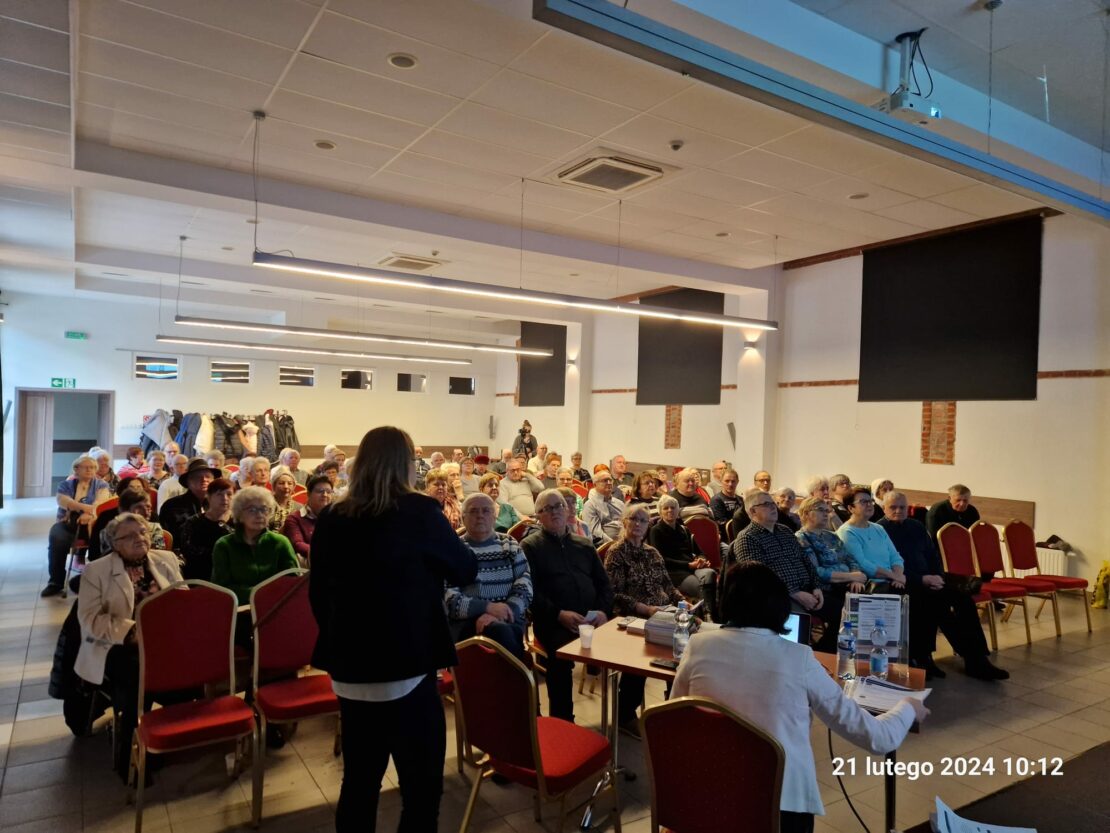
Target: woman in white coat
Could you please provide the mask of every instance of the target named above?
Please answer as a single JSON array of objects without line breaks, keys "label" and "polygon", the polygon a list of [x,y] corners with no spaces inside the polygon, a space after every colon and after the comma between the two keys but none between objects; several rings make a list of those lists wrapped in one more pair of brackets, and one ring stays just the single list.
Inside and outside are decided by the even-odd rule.
[{"label": "woman in white coat", "polygon": [[785,766],[780,805],[780,833],[807,833],[814,829],[814,814],[824,814],[810,741],[811,711],[839,735],[875,754],[884,754],[898,748],[915,719],[922,721],[929,712],[919,701],[906,697],[885,714],[875,718],[845,696],[808,646],[781,639],[792,604],[785,585],[770,569],[758,563],[741,563],[730,570],[720,611],[726,624],[720,629],[694,634],[683,656],[670,696],[706,696],[723,704],[772,735],[785,750]]},{"label": "woman in white coat", "polygon": [[133,730],[137,723],[139,661],[135,627],[135,609],[144,598],[183,580],[175,554],[167,551],[151,550],[149,523],[140,515],[124,512],[110,522],[105,532],[112,544],[112,552],[88,565],[83,573],[77,609],[82,639],[75,663],[75,672],[83,679],[95,685],[107,684],[119,722],[115,740],[115,768],[122,777],[127,778],[130,743]]}]

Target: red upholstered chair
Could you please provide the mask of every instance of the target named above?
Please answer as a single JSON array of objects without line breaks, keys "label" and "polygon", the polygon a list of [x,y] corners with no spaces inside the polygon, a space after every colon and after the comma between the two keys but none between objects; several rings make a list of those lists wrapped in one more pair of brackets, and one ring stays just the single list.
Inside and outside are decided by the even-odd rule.
[{"label": "red upholstered chair", "polygon": [[[455,670],[456,690],[468,743],[484,753],[476,763],[479,768],[460,830],[467,832],[483,780],[497,773],[511,781],[536,791],[535,818],[540,822],[543,802],[558,801],[560,805],[560,829],[567,815],[566,796],[575,786],[598,776],[610,767],[611,747],[607,738],[595,731],[560,719],[538,716],[538,698],[535,681],[531,672],[500,645],[487,638],[476,637],[457,644],[459,663]],[[615,830],[620,833],[620,813],[615,781],[611,776],[605,788],[613,797]]]},{"label": "red upholstered chair", "polygon": [[510,528],[507,532],[507,534],[519,543],[528,533],[531,528],[529,522],[522,520]]},{"label": "red upholstered chair", "polygon": [[1033,529],[1022,521],[1012,520],[1004,527],[1003,534],[1012,570],[1035,570],[1037,579],[1049,581],[1055,585],[1057,593],[1077,595],[1082,599],[1087,621],[1088,632],[1092,632],[1092,627],[1088,592],[1089,582],[1082,578],[1041,573]]},{"label": "red upholstered chair", "polygon": [[102,514],[107,511],[118,508],[119,504],[119,497],[113,497],[96,506],[95,513],[98,518]]},{"label": "red upholstered chair", "polygon": [[291,499],[298,504],[302,506],[307,505],[308,495],[307,491],[302,488],[304,487],[299,487],[301,491],[294,491],[291,496]]},{"label": "red upholstered chair", "polygon": [[585,500],[588,498],[589,490],[587,486],[576,480],[572,485],[571,488],[577,496]]},{"label": "red upholstered chair", "polygon": [[163,536],[165,543],[165,550],[169,551],[173,551],[173,546],[174,540],[172,534],[166,530],[162,530]]},{"label": "red upholstered chair", "polygon": [[684,522],[686,526],[697,544],[700,551],[710,562],[712,567],[719,571],[721,567],[720,534],[718,524],[709,517],[693,517]]},{"label": "red upholstered chair", "polygon": [[[724,706],[706,697],[681,697],[646,709],[640,718],[652,788],[651,831],[657,833],[662,827],[672,831],[713,831],[717,833],[779,833],[780,799],[786,754],[778,741]],[[697,760],[707,762],[700,767],[690,755],[690,738],[698,738]]]},{"label": "red upholstered chair", "polygon": [[228,682],[230,692],[235,690],[232,652],[237,599],[231,591],[205,581],[191,581],[157,592],[142,601],[136,611],[139,663],[139,717],[132,744],[131,781],[135,785],[136,833],[141,833],[146,762],[147,754],[164,754],[219,743],[236,742],[236,758],[239,759],[239,742],[252,734],[255,726],[253,710],[240,698],[228,695],[165,706],[156,710],[146,711],[146,696]]},{"label": "red upholstered chair", "polygon": [[707,490],[699,486],[696,491],[703,498],[707,504],[710,502],[712,496],[708,492]]},{"label": "red upholstered chair", "polygon": [[[970,534],[966,528],[954,523],[947,523],[938,531],[937,540],[945,571],[954,575],[972,577],[979,575],[974,556],[974,550]],[[993,604],[994,599],[1003,597],[1020,598],[1026,594],[1025,590],[1014,585],[1005,585],[999,586],[1000,582],[984,582],[980,591],[973,598],[978,608],[986,610],[992,647],[993,651],[997,652],[997,632]]]},{"label": "red upholstered chair", "polygon": [[[972,526],[970,530],[976,562],[981,572],[991,572],[1005,577],[1005,566],[998,531],[995,526],[979,520]],[[1023,608],[1027,606],[1029,597],[1040,598],[1042,602],[1051,601],[1057,637],[1061,637],[1061,628],[1056,593],[1056,586],[1051,582],[1044,579],[1003,577],[1002,581],[1024,588],[1028,594],[1026,600],[1021,602]]]},{"label": "red upholstered chair", "polygon": [[[339,701],[332,688],[330,675],[323,673],[295,676],[310,665],[312,653],[318,634],[318,627],[309,605],[307,571],[295,568],[280,572],[253,588],[250,597],[250,608],[254,631],[253,681],[254,707],[258,720],[254,735],[252,818],[255,827],[261,820],[264,774],[265,736],[268,723],[285,724],[313,717],[339,713]],[[339,740],[337,735],[333,753],[339,755]]]}]

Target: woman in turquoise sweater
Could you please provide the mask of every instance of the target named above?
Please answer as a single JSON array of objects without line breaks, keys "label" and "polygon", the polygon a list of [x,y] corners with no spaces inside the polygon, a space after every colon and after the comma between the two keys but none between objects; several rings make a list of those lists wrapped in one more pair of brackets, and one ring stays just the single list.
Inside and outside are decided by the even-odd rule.
[{"label": "woman in turquoise sweater", "polygon": [[299,566],[290,541],[284,536],[268,529],[269,521],[276,508],[275,500],[269,490],[255,486],[249,486],[237,492],[230,505],[236,531],[218,540],[213,549],[212,582],[232,590],[236,595],[240,605],[249,604],[251,590],[258,584],[281,571]]},{"label": "woman in turquoise sweater", "polygon": [[844,503],[850,513],[849,519],[836,532],[846,549],[869,579],[880,582],[886,582],[894,590],[903,590],[905,585],[904,562],[884,528],[869,521],[875,504],[868,489],[857,488],[844,498]]}]

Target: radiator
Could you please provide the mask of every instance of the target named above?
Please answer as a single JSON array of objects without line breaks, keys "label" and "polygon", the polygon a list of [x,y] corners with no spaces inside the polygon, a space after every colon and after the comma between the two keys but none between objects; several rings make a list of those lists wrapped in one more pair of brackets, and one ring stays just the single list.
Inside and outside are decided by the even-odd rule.
[{"label": "radiator", "polygon": [[[1059,550],[1039,547],[1036,551],[1041,572],[1050,575],[1069,575],[1066,554]],[[1019,571],[1014,571],[1014,575],[1020,577],[1035,575],[1035,571]]]}]

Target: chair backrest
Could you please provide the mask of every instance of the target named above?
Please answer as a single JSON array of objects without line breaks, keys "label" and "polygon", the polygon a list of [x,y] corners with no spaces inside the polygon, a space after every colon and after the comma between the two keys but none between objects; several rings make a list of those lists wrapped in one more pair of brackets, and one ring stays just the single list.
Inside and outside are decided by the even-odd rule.
[{"label": "chair backrest", "polygon": [[[652,831],[661,826],[674,830],[712,830],[718,833],[778,833],[785,752],[777,740],[717,702],[702,697],[682,697],[646,709],[641,717],[649,771],[652,784]],[[689,756],[690,738],[698,738],[698,758],[711,764],[713,775],[707,778],[708,766],[696,766]]]},{"label": "chair backrest", "polygon": [[239,466],[236,464],[228,464],[223,467],[230,473],[237,473],[239,470]]},{"label": "chair backrest", "polygon": [[307,489],[305,485],[300,483],[297,483],[294,488],[293,493],[295,495],[301,493],[307,494]]},{"label": "chair backrest", "polygon": [[730,543],[735,539],[735,534],[736,534],[734,521],[731,519],[725,523],[725,540]]},{"label": "chair backrest", "polygon": [[973,576],[978,575],[975,565],[973,548],[970,534],[967,529],[955,523],[947,523],[938,531],[937,540],[945,570],[956,575],[967,576]]},{"label": "chair backrest", "polygon": [[312,654],[318,635],[318,627],[310,607],[308,591],[307,570],[295,568],[280,572],[253,588],[250,597],[251,616],[254,627],[254,683],[256,688],[260,681],[260,672],[289,672],[310,665]]},{"label": "chair backrest", "polygon": [[712,563],[715,569],[720,569],[720,532],[716,522],[707,517],[692,517],[684,522],[703,555]]},{"label": "chair backrest", "polygon": [[1012,569],[1017,570],[1033,570],[1040,571],[1033,528],[1020,520],[1011,520],[1004,528],[1003,534]]},{"label": "chair backrest", "polygon": [[110,510],[117,509],[119,505],[119,497],[113,497],[96,506],[95,513],[98,517],[103,513]]},{"label": "chair backrest", "polygon": [[173,546],[174,540],[172,535],[170,532],[163,529],[162,531],[165,544],[165,550],[173,550]]},{"label": "chair backrest", "polygon": [[457,644],[458,665],[453,669],[457,695],[467,742],[482,750],[493,759],[517,767],[536,771],[538,783],[543,785],[542,766],[537,752],[538,744],[536,738],[537,693],[534,678],[529,670],[499,644],[485,637],[475,637]]},{"label": "chair backrest", "polygon": [[577,496],[585,500],[588,498],[588,488],[583,484],[576,482],[570,486]]},{"label": "chair backrest", "polygon": [[606,555],[608,551],[613,545],[615,541],[607,541],[597,548],[597,553],[599,557],[604,562]]},{"label": "chair backrest", "polygon": [[970,530],[977,568],[980,573],[987,572],[1004,573],[1004,566],[1001,545],[997,528],[992,525],[982,521],[977,521]]},{"label": "chair backrest", "polygon": [[152,595],[142,601],[136,611],[140,667],[140,693],[153,693],[200,687],[208,684],[229,681],[234,692],[233,639],[237,600],[230,590],[208,582],[196,580],[175,585]]},{"label": "chair backrest", "polygon": [[294,491],[291,496],[291,499],[298,504],[303,506],[307,505],[308,493],[302,490],[303,491]]},{"label": "chair backrest", "polygon": [[699,486],[696,491],[703,498],[707,504],[711,501],[711,496],[705,488]]},{"label": "chair backrest", "polygon": [[526,535],[530,528],[529,522],[521,520],[510,528],[507,533],[511,537],[519,543]]}]

